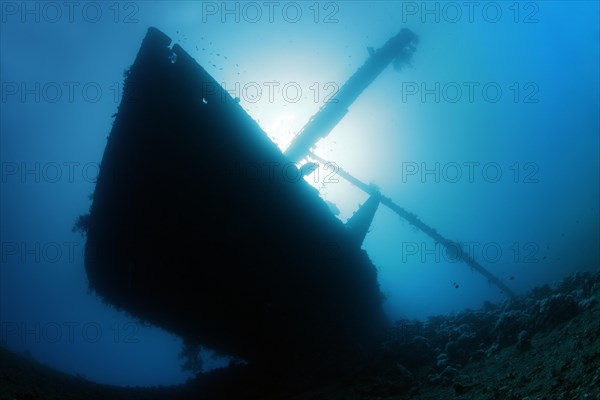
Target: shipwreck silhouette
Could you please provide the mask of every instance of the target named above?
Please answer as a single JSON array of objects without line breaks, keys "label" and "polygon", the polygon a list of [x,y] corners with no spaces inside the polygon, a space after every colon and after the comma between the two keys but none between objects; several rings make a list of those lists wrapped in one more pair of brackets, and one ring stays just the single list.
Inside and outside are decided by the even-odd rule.
[{"label": "shipwreck silhouette", "polygon": [[[324,161],[310,151],[312,145],[336,125],[352,102],[388,64],[410,60],[417,36],[405,29],[372,54],[366,64],[341,88],[336,101],[323,106],[283,153],[234,99],[185,51],[157,28],[149,28],[134,62],[126,75],[122,99],[103,155],[89,216],[85,218],[86,244],[85,264],[90,286],[108,302],[187,340],[273,371],[323,362],[378,337],[388,325],[384,312],[375,268],[361,245],[379,204],[386,205],[446,246],[454,244],[387,198],[341,169],[341,176],[372,196],[344,226],[316,190],[305,181],[297,160]],[[464,260],[474,268],[481,267],[473,260]]]}]

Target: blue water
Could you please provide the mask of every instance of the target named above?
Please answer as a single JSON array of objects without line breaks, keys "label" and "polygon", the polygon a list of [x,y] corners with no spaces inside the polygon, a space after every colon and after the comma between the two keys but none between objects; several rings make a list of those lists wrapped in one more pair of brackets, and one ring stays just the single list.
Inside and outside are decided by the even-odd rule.
[{"label": "blue water", "polygon": [[[378,48],[405,26],[421,37],[412,64],[396,72],[390,65],[352,106],[343,121],[315,147],[315,152],[367,182],[375,183],[383,193],[452,240],[462,242],[476,259],[518,293],[576,272],[600,267],[599,200],[599,2],[572,2],[446,2],[352,1],[334,2],[106,2],[5,2],[1,3],[0,47],[2,92],[0,125],[1,197],[0,343],[60,369],[95,381],[120,385],[163,385],[184,382],[191,374],[180,369],[180,339],[155,327],[141,325],[88,292],[83,262],[84,238],[71,231],[75,217],[88,211],[98,167],[121,95],[123,71],[131,65],[148,27],[156,26],[184,48],[224,86],[282,149],[327,99],[368,57],[367,47]],[[507,298],[499,290],[389,210],[380,206],[363,246],[378,268],[381,287],[388,299],[384,306],[390,318],[416,318],[480,307],[484,301],[500,302]],[[336,204],[344,222],[367,196],[322,167],[317,175],[306,177],[326,199]],[[207,358],[206,369],[219,363]]]}]

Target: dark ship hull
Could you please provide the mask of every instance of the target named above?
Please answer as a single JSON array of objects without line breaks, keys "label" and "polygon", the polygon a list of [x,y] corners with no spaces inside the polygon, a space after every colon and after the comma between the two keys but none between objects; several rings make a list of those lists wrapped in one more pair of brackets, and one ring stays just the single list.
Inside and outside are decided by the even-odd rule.
[{"label": "dark ship hull", "polygon": [[378,334],[386,325],[375,267],[347,229],[331,212],[316,190],[302,180],[292,163],[222,87],[178,45],[169,48],[170,38],[151,27],[126,78],[122,100],[104,153],[87,225],[86,266],[90,287],[110,303],[136,317],[162,327],[186,339],[256,364],[282,366],[318,359],[328,352],[343,351]]}]

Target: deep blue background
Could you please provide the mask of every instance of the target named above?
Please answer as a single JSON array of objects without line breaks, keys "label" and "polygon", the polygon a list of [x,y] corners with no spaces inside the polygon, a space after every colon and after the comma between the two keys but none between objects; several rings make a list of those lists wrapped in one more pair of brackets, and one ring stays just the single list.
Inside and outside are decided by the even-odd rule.
[{"label": "deep blue background", "polygon": [[[80,2],[69,7],[62,2],[1,2],[1,200],[0,341],[60,369],[97,381],[122,385],[157,385],[183,382],[189,375],[179,370],[180,339],[157,328],[142,326],[89,293],[82,260],[85,239],[70,231],[76,216],[88,211],[94,181],[121,92],[123,71],[131,65],[148,26],[155,26],[173,38],[233,94],[273,140],[284,148],[313,113],[368,57],[367,46],[378,47],[405,26],[415,31],[421,39],[411,67],[396,71],[390,67],[360,96],[344,120],[314,150],[364,180],[378,185],[384,193],[449,238],[469,245],[476,259],[520,293],[542,283],[550,283],[570,273],[599,268],[599,2],[479,2],[471,9],[462,2],[274,2],[271,9],[263,2],[228,2],[226,11],[222,2]],[[502,302],[505,296],[465,265],[451,262],[444,250],[385,208],[380,207],[364,246],[379,270],[382,290],[389,297],[385,307],[391,318],[419,318],[481,306],[484,301]],[[367,197],[343,181],[331,182],[330,170],[319,169],[319,175],[307,178],[341,209],[340,218],[345,221]]]}]

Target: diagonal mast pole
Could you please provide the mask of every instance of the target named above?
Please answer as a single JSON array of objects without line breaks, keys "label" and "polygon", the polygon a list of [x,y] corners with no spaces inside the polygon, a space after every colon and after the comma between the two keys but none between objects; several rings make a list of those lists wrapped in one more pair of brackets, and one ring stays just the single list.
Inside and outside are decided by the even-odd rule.
[{"label": "diagonal mast pole", "polygon": [[[328,135],[347,113],[348,108],[388,65],[393,62],[400,63],[409,61],[415,51],[418,38],[413,32],[407,29],[402,29],[399,33],[391,38],[379,49],[372,52],[368,60],[356,71],[333,97],[312,117],[291,142],[283,153],[292,161],[299,162],[307,156],[325,164],[328,162],[310,151],[318,140]],[[487,270],[468,254],[464,252],[462,248],[458,243],[445,238],[434,229],[419,219],[416,215],[405,210],[386,196],[381,195],[380,202],[449,250],[458,250],[460,260],[469,265],[508,295],[515,296],[514,292],[499,279]],[[343,178],[370,195],[379,195],[377,190],[356,178],[339,167],[338,174]]]},{"label": "diagonal mast pole", "polygon": [[418,42],[417,36],[411,31],[405,28],[388,40],[383,47],[373,52],[367,60],[347,81],[333,97],[327,101],[299,132],[283,153],[292,161],[298,162],[305,157],[312,146],[320,139],[328,135],[348,111],[348,108],[388,65],[393,62],[402,63],[410,60]]},{"label": "diagonal mast pole", "polygon": [[[381,194],[380,197],[380,203],[386,206],[414,226],[422,231],[436,242],[444,246],[447,250],[458,251],[459,259],[464,262],[482,275],[508,295],[514,297],[515,293],[497,277],[487,270],[466,252],[462,250],[460,244],[444,237],[433,228],[425,223],[415,214],[408,211],[397,204],[390,198]],[[367,184],[336,165],[336,172],[341,177],[365,192],[371,195],[378,194],[377,189],[372,186]],[[312,159],[324,164],[332,164],[326,160],[309,151],[308,154]]]}]

